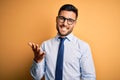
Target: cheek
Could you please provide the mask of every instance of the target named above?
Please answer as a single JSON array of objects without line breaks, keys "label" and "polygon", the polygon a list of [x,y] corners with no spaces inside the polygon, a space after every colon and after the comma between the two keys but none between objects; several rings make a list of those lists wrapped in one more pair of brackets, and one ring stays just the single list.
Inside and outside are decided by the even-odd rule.
[{"label": "cheek", "polygon": [[67,27],[67,29],[71,29],[75,26],[71,25]]},{"label": "cheek", "polygon": [[58,22],[56,22],[56,25],[58,26],[62,25]]}]

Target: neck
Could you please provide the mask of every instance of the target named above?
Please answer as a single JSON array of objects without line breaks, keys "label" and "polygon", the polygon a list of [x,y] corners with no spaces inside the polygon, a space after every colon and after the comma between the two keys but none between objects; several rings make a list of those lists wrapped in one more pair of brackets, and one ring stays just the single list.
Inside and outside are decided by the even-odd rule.
[{"label": "neck", "polygon": [[65,38],[67,36],[60,36],[61,38]]}]

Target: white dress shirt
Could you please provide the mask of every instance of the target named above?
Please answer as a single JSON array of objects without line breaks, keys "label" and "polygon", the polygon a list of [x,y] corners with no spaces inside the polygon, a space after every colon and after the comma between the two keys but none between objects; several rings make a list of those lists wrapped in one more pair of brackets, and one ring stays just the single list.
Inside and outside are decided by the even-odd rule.
[{"label": "white dress shirt", "polygon": [[[95,70],[93,61],[91,51],[89,45],[85,42],[81,40],[76,37],[75,37],[72,33],[65,37],[67,37],[67,38],[64,43],[64,53],[63,70],[63,80],[82,80],[80,79],[85,80],[96,80]],[[40,47],[41,51],[44,51],[45,53],[45,57],[40,63],[36,63],[34,60],[30,71],[32,76],[35,80],[40,80],[43,76],[43,75],[45,76],[45,80],[54,80],[55,78],[56,61],[57,59],[58,49],[60,40],[59,39],[59,35],[57,35],[57,36],[53,38],[43,42],[41,46]]]}]

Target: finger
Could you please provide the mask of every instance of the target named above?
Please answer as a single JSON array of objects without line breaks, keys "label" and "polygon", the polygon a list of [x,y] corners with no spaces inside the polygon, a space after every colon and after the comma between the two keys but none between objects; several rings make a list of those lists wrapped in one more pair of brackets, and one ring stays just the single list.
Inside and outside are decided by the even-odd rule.
[{"label": "finger", "polygon": [[28,45],[33,49],[31,50],[35,51],[34,46],[36,44],[29,42]]},{"label": "finger", "polygon": [[35,50],[37,53],[37,44],[35,44]]},{"label": "finger", "polygon": [[32,48],[33,52],[35,49],[35,43],[33,43],[29,42],[28,45]]},{"label": "finger", "polygon": [[40,52],[40,49],[38,44],[36,44],[37,48],[37,52]]},{"label": "finger", "polygon": [[34,50],[36,53],[38,48],[37,44],[34,44]]},{"label": "finger", "polygon": [[45,56],[45,53],[39,53],[37,56],[37,57],[42,58]]},{"label": "finger", "polygon": [[27,44],[31,47],[32,47],[32,43],[30,42]]},{"label": "finger", "polygon": [[42,57],[46,54],[44,53],[43,53],[39,55],[43,56]]},{"label": "finger", "polygon": [[32,43],[32,48],[34,52],[35,50],[35,43]]}]

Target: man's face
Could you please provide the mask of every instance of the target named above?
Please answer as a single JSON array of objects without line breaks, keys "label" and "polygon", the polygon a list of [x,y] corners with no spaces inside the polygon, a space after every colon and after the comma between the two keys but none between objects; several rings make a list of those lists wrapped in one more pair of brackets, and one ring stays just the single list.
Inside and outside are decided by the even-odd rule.
[{"label": "man's face", "polygon": [[66,36],[72,32],[74,27],[76,23],[76,14],[74,12],[70,11],[63,10],[63,12],[62,10],[58,16],[57,15],[56,22],[56,27],[59,35],[62,36]]}]

